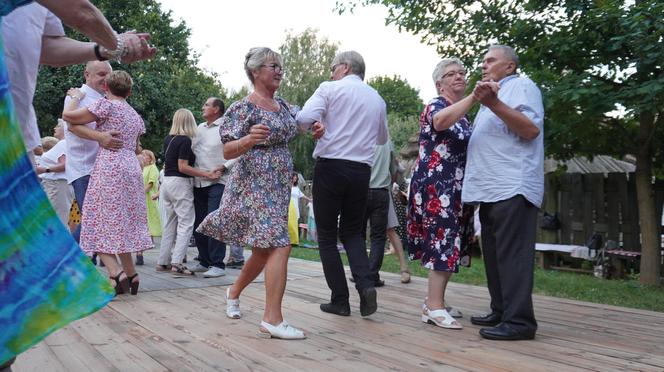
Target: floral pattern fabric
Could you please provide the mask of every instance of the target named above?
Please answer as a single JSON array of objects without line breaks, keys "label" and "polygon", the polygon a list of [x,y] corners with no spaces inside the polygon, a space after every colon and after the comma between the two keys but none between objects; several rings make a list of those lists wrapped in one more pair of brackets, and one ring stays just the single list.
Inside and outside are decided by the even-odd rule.
[{"label": "floral pattern fabric", "polygon": [[285,247],[290,245],[288,230],[288,215],[290,200],[292,160],[287,144],[296,136],[297,128],[292,109],[284,100],[277,98],[281,109],[277,112],[267,111],[255,105],[246,98],[231,105],[224,115],[220,127],[221,141],[225,143],[238,139],[248,134],[251,125],[260,123],[270,127],[270,133],[265,143],[255,146],[240,157],[238,161],[231,169],[219,209],[209,214],[199,226],[198,232],[233,245],[246,245],[259,248]]},{"label": "floral pattern fabric", "polygon": [[461,196],[466,160],[466,152],[471,133],[471,126],[466,116],[445,131],[436,131],[433,126],[433,116],[450,104],[445,98],[439,97],[432,100],[425,108],[421,115],[420,122],[419,153],[410,184],[407,217],[408,246],[411,257],[420,258],[424,267],[434,271],[458,272],[459,258],[465,253],[470,231],[469,217],[472,216],[472,208],[464,208],[461,200]]},{"label": "floral pattern fabric", "polygon": [[153,247],[148,230],[146,204],[143,182],[142,168],[135,153],[138,136],[145,133],[144,123],[138,113],[125,101],[112,101],[102,98],[89,106],[88,110],[97,117],[97,130],[103,131],[116,130],[121,131],[120,138],[123,142],[123,146],[118,152],[100,148],[94,164],[84,202],[80,242],[81,248],[86,252],[98,252],[111,254],[139,252]]}]

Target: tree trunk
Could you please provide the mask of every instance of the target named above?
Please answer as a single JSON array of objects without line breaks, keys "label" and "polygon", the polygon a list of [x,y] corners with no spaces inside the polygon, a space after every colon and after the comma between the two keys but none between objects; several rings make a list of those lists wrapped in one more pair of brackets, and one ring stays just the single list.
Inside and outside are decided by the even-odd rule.
[{"label": "tree trunk", "polygon": [[652,185],[652,136],[654,128],[654,116],[649,113],[641,113],[639,119],[640,124],[637,140],[638,145],[636,171],[636,182],[637,199],[641,237],[641,244],[640,283],[650,285],[660,285],[661,255],[660,238],[657,225],[658,221],[655,211],[654,191]]}]

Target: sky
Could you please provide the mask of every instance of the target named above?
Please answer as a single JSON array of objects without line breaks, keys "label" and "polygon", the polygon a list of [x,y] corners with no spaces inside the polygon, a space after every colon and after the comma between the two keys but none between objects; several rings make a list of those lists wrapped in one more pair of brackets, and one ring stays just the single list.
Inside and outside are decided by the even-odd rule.
[{"label": "sky", "polygon": [[339,51],[355,50],[363,56],[366,66],[366,78],[382,75],[399,75],[420,92],[420,96],[425,103],[433,98],[436,92],[431,76],[434,68],[440,59],[434,47],[422,44],[419,37],[408,33],[399,33],[396,26],[385,26],[386,7],[381,6],[359,7],[351,14],[340,15],[333,11],[336,0],[284,0],[276,1],[254,0],[226,1],[202,0],[159,0],[164,11],[171,10],[173,19],[184,20],[191,30],[190,47],[200,54],[200,68],[218,73],[222,84],[225,88],[236,91],[249,84],[243,69],[244,56],[251,47],[266,46],[276,51],[284,41],[287,31],[297,35],[307,28],[319,29],[317,36],[339,44]]}]

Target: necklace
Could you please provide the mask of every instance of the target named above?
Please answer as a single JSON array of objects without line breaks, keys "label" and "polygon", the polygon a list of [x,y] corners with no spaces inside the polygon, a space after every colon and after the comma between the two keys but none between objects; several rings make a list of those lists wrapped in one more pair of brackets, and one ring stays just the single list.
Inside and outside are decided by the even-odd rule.
[{"label": "necklace", "polygon": [[251,94],[255,95],[258,99],[258,102],[256,102],[257,105],[261,107],[270,111],[273,111],[278,110],[278,105],[275,99],[273,98],[266,98],[255,91]]}]

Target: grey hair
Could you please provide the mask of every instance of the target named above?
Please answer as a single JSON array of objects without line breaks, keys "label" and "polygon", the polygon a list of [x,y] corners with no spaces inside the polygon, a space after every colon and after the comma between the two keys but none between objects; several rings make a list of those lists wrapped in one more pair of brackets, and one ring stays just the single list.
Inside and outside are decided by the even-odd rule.
[{"label": "grey hair", "polygon": [[282,65],[282,58],[280,54],[266,47],[254,47],[249,50],[245,57],[244,68],[247,76],[253,85],[254,81],[253,72],[258,70],[268,61],[274,61]]},{"label": "grey hair", "polygon": [[354,51],[345,51],[336,55],[332,63],[332,66],[339,64],[346,64],[350,67],[351,73],[357,75],[363,80],[365,75],[365,64],[362,56],[358,52]]},{"label": "grey hair", "polygon": [[515,73],[519,66],[519,58],[515,51],[512,47],[505,45],[495,44],[497,45],[492,45],[488,48],[487,52],[493,50],[498,50],[502,51],[505,57],[509,60],[513,61],[515,64]]},{"label": "grey hair", "polygon": [[459,58],[453,57],[449,58],[443,59],[438,63],[434,69],[432,76],[434,84],[440,80],[443,76],[443,72],[448,65],[456,64],[462,67],[464,66],[462,61]]}]

